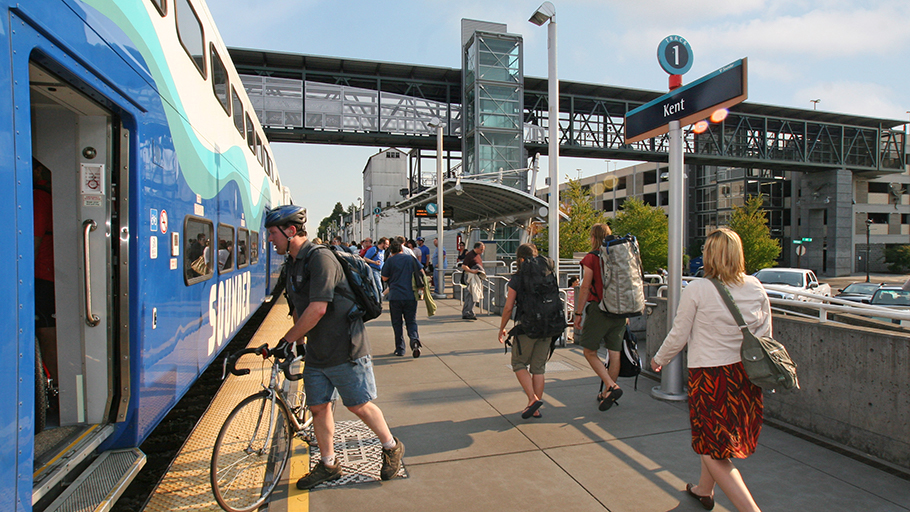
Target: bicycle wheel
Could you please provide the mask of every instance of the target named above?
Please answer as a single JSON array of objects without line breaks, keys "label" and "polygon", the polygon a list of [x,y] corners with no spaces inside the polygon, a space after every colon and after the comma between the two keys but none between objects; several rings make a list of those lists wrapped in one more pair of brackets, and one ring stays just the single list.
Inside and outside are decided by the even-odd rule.
[{"label": "bicycle wheel", "polygon": [[211,462],[210,477],[215,499],[223,509],[230,512],[248,512],[256,509],[264,503],[276,486],[286,466],[290,454],[291,426],[287,411],[281,402],[272,403],[266,391],[248,397],[235,407],[225,421],[215,443]]}]

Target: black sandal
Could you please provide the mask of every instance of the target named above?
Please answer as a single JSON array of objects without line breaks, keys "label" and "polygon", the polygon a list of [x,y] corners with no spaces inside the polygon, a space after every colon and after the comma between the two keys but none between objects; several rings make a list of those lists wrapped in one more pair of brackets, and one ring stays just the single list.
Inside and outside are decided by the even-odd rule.
[{"label": "black sandal", "polygon": [[612,407],[623,394],[623,390],[616,386],[612,386],[608,391],[606,395],[600,394],[599,397],[602,397],[600,401],[599,410],[601,411],[605,411]]},{"label": "black sandal", "polygon": [[701,504],[706,510],[711,510],[714,508],[715,504],[713,496],[704,496],[697,494],[692,490],[695,486],[687,482],[686,488],[686,492],[691,496],[698,500]]},{"label": "black sandal", "polygon": [[542,400],[537,400],[525,409],[521,414],[522,419],[527,419],[531,417],[543,404]]}]

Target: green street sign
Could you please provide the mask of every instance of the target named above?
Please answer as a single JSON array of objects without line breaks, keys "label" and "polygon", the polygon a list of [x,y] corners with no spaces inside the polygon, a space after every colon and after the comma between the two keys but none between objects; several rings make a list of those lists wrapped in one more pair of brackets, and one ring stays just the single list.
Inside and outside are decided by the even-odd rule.
[{"label": "green street sign", "polygon": [[795,244],[801,244],[803,243],[802,240],[793,240],[792,243]]},{"label": "green street sign", "polygon": [[805,242],[812,242],[813,239],[811,238],[802,238],[802,241]]}]

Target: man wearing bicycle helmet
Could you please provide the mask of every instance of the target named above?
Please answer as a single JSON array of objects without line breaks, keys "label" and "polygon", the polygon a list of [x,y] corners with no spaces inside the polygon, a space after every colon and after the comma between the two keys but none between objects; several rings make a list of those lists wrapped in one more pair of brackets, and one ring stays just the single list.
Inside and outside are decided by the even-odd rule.
[{"label": "man wearing bicycle helmet", "polygon": [[324,482],[335,480],[342,476],[342,468],[334,453],[334,417],[330,404],[337,395],[341,396],[343,404],[374,432],[382,444],[381,479],[387,480],[397,476],[405,449],[404,444],[392,435],[381,411],[373,402],[377,396],[369,345],[361,317],[351,318],[348,314],[354,304],[349,298],[352,294],[341,266],[329,249],[316,245],[308,240],[305,228],[306,210],[300,206],[284,205],[269,211],[265,223],[271,241],[279,255],[286,255],[287,292],[295,310],[293,326],[280,341],[276,351],[290,355],[292,344],[297,343],[299,353],[305,353],[304,382],[308,406],[313,415],[314,427],[321,457],[312,470],[297,482],[298,489],[310,489]]}]

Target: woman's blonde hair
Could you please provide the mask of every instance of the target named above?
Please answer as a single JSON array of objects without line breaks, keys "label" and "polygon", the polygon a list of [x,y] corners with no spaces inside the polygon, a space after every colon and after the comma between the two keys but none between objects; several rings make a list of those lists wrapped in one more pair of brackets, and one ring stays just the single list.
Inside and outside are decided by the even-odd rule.
[{"label": "woman's blonde hair", "polygon": [[520,269],[522,262],[538,256],[538,251],[537,246],[531,243],[527,243],[519,246],[516,252],[516,257],[518,269]]},{"label": "woman's blonde hair", "polygon": [[742,243],[738,234],[729,228],[719,228],[708,235],[703,250],[703,261],[706,278],[716,278],[727,284],[737,284],[742,283],[745,272],[745,267]]},{"label": "woman's blonde hair", "polygon": [[592,251],[598,251],[606,237],[612,234],[612,232],[609,226],[601,223],[592,225],[590,232],[593,239],[592,242]]}]

